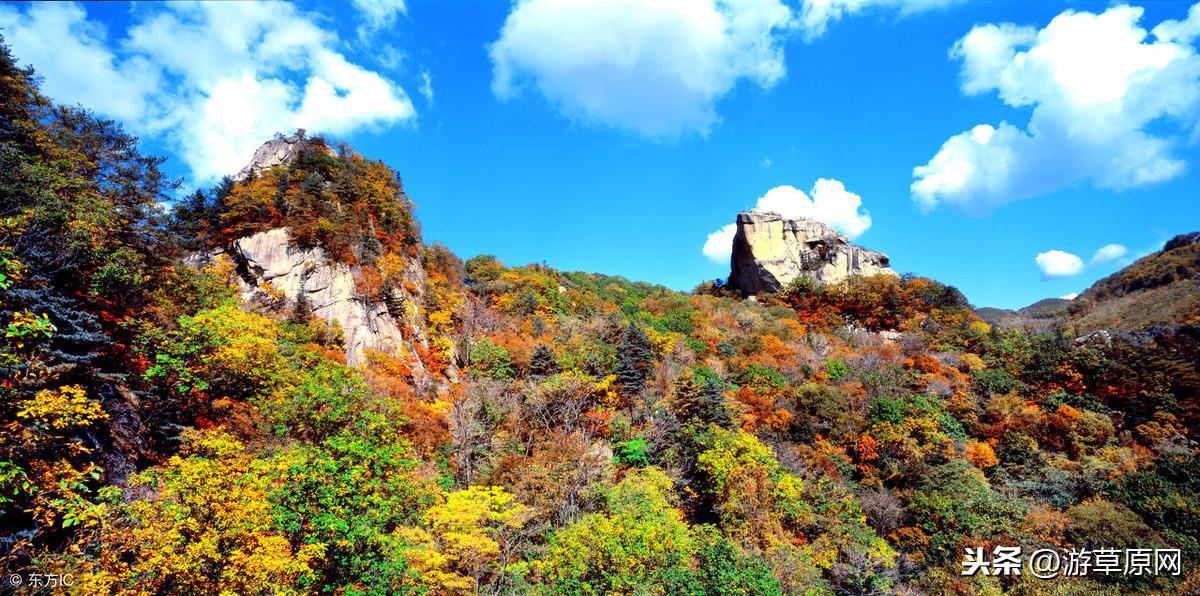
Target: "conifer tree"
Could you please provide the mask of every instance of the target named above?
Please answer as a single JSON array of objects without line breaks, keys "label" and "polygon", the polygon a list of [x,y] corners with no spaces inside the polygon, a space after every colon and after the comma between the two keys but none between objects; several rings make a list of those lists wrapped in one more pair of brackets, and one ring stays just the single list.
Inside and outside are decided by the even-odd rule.
[{"label": "conifer tree", "polygon": [[307,296],[307,293],[302,290],[297,298],[293,309],[288,318],[289,322],[296,324],[304,325],[308,323],[312,320],[313,312],[312,306]]},{"label": "conifer tree", "polygon": [[558,372],[558,365],[554,354],[551,348],[544,343],[537,345],[532,355],[529,366],[529,373],[531,376],[538,377],[550,376]]},{"label": "conifer tree", "polygon": [[644,387],[651,362],[651,345],[643,330],[635,323],[631,321],[625,330],[618,351],[619,362],[616,372],[616,378],[617,384],[630,394],[639,393]]},{"label": "conifer tree", "polygon": [[712,423],[726,430],[733,428],[733,420],[730,412],[726,404],[720,383],[714,379],[708,379],[696,399],[694,417],[706,423]]},{"label": "conifer tree", "polygon": [[698,380],[695,374],[685,372],[676,381],[672,403],[675,414],[681,421],[696,420],[705,424],[713,423],[727,430],[733,427],[732,415],[726,405],[721,382],[712,378]]}]

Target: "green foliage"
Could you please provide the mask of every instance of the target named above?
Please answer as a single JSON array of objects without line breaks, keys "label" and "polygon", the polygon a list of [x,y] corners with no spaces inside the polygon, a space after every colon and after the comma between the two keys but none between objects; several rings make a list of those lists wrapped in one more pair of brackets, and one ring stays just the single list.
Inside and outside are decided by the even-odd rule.
[{"label": "green foliage", "polygon": [[1149,525],[1163,533],[1170,541],[1183,547],[1190,556],[1200,556],[1200,458],[1193,454],[1167,454],[1151,468],[1124,475],[1114,482],[1109,491],[1114,499],[1119,501],[1141,515]]},{"label": "green foliage", "polygon": [[505,269],[504,265],[493,255],[479,255],[466,261],[465,266],[467,278],[467,282],[474,284],[484,284],[498,280]]},{"label": "green foliage", "polygon": [[757,389],[766,390],[783,390],[787,384],[787,378],[777,370],[771,367],[757,363],[750,363],[741,373],[738,377],[738,383],[744,385],[749,385]]},{"label": "green foliage", "polygon": [[668,587],[691,582],[690,560],[697,547],[696,539],[678,511],[670,502],[672,482],[662,471],[652,467],[632,472],[606,493],[604,512],[587,515],[575,523],[555,533],[543,563],[543,573],[555,592],[573,594],[635,593],[644,590],[669,591]]},{"label": "green foliage", "polygon": [[713,526],[701,526],[697,532],[701,544],[698,550],[699,566],[699,584],[703,586],[705,594],[725,596],[742,595],[779,595],[783,593],[779,581],[773,576],[769,567],[761,558],[749,556],[741,552],[736,545],[722,535]]},{"label": "green foliage", "polygon": [[505,379],[510,378],[515,374],[508,351],[502,346],[496,344],[489,338],[485,338],[479,340],[471,350],[469,359],[473,370],[482,376],[494,379]]},{"label": "green foliage", "polygon": [[933,468],[923,480],[920,489],[911,495],[907,509],[914,521],[930,538],[929,555],[936,560],[950,560],[961,552],[959,545],[966,539],[998,534],[1005,531],[1020,514],[1020,507],[1005,501],[993,490],[984,474],[964,460],[953,460]]},{"label": "green foliage", "polygon": [[694,369],[691,374],[685,373],[676,380],[672,405],[678,417],[685,420],[694,420],[703,427],[712,424],[727,429],[733,427],[733,420],[723,393],[724,383],[710,370],[704,368]]},{"label": "green foliage", "polygon": [[902,423],[907,412],[907,407],[903,399],[887,397],[881,397],[872,402],[870,410],[870,418],[872,422],[898,424]]},{"label": "green foliage", "polygon": [[370,400],[370,389],[353,369],[332,361],[310,350],[300,349],[290,358],[291,378],[271,395],[264,398],[258,404],[261,411],[268,417],[277,433],[314,441],[318,441],[335,434],[355,419]]},{"label": "green foliage", "polygon": [[268,494],[272,524],[294,544],[321,546],[327,555],[320,567],[324,585],[349,587],[364,581],[377,592],[391,591],[410,578],[407,562],[394,556],[385,544],[387,537],[397,525],[414,525],[435,497],[438,490],[417,474],[417,462],[410,446],[399,435],[400,425],[389,418],[373,417],[359,422],[317,445],[288,449],[274,458],[272,465],[276,488]]},{"label": "green foliage", "polygon": [[838,381],[843,379],[849,374],[850,370],[848,366],[844,361],[836,359],[830,359],[825,362],[824,370],[831,380]]},{"label": "green foliage", "polygon": [[621,442],[614,446],[614,458],[617,462],[625,465],[641,467],[649,464],[649,446],[644,439],[638,439]]}]

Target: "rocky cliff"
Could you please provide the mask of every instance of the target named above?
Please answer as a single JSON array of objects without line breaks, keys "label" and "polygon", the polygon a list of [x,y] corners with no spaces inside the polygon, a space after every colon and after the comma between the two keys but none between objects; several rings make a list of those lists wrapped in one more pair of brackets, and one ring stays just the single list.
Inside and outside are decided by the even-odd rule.
[{"label": "rocky cliff", "polygon": [[246,180],[252,175],[256,175],[270,168],[284,164],[293,159],[302,149],[316,145],[323,150],[332,154],[332,150],[321,141],[318,145],[314,140],[305,136],[304,131],[298,131],[294,134],[286,136],[279,134],[259,147],[255,152],[250,162],[232,178],[236,182],[242,182]]},{"label": "rocky cliff", "polygon": [[[237,240],[232,255],[239,272],[239,285],[244,302],[268,305],[281,297],[291,309],[300,301],[306,302],[313,316],[338,324],[342,331],[348,364],[364,364],[366,351],[373,350],[408,358],[419,371],[421,364],[415,346],[428,347],[419,311],[420,295],[410,293],[402,287],[391,288],[385,301],[372,301],[356,290],[355,273],[351,267],[331,260],[321,248],[300,249],[291,244],[287,228],[277,228]],[[424,272],[418,260],[412,260],[403,275],[412,283],[406,285],[419,291],[424,285]]]},{"label": "rocky cliff", "polygon": [[894,274],[886,254],[851,245],[848,239],[823,223],[807,219],[788,220],[776,213],[764,212],[742,212],[737,215],[735,236],[733,243],[729,285],[747,295],[763,292],[779,292],[795,279],[804,276],[821,283],[833,283],[854,275]]},{"label": "rocky cliff", "polygon": [[[289,227],[276,227],[233,240],[230,244],[189,259],[194,265],[203,265],[225,255],[232,261],[236,272],[234,279],[244,303],[253,308],[284,313],[302,309],[312,316],[336,324],[343,339],[347,364],[365,365],[369,351],[377,351],[398,357],[410,365],[415,377],[425,377],[425,369],[419,355],[428,350],[429,344],[422,313],[426,275],[422,265],[422,248],[418,243],[407,258],[396,282],[369,293],[360,289],[364,266],[359,258],[351,264],[335,258],[323,246],[300,245]],[[286,166],[300,152],[314,146],[323,151],[331,151],[323,141],[297,134],[289,136],[278,135],[261,146],[248,164],[233,179],[241,182],[276,167]],[[350,251],[361,256],[366,250],[361,244]]]}]

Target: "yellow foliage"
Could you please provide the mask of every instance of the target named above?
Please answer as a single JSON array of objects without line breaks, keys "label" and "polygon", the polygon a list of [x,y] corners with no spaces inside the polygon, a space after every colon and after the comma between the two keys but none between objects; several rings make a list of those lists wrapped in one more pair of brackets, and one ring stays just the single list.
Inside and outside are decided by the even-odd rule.
[{"label": "yellow foliage", "polygon": [[16,413],[18,418],[39,429],[59,432],[89,426],[95,422],[106,419],[107,415],[102,409],[99,403],[88,399],[84,389],[78,385],[68,385],[55,390],[48,389],[40,391],[31,399],[21,402]]},{"label": "yellow foliage", "polygon": [[671,331],[662,332],[652,327],[646,327],[645,330],[646,335],[655,353],[662,355],[672,353],[677,343],[682,340],[684,336],[682,333]]},{"label": "yellow foliage", "polygon": [[404,555],[413,569],[419,572],[423,584],[436,593],[447,594],[473,594],[482,579],[507,573],[510,562],[507,557],[511,545],[520,535],[523,528],[534,516],[534,510],[515,501],[514,496],[502,488],[474,486],[448,495],[446,502],[430,509],[424,516],[425,528],[398,528],[394,537],[413,545]]},{"label": "yellow foliage", "polygon": [[146,496],[123,505],[127,510],[120,518],[130,522],[108,526],[100,534],[100,569],[80,577],[82,591],[151,594],[167,590],[185,593],[297,593],[301,578],[315,579],[317,564],[324,555],[324,545],[316,544],[294,549],[286,538],[272,532],[271,504],[267,497],[270,488],[268,462],[252,459],[239,441],[219,430],[185,432],[186,447],[164,464],[130,480],[133,493]]}]

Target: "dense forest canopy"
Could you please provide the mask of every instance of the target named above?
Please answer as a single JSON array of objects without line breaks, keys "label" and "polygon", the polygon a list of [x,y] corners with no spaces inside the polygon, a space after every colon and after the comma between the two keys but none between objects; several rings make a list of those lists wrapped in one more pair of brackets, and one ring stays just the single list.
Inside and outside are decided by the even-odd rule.
[{"label": "dense forest canopy", "polygon": [[[39,93],[37,75],[0,51],[0,360],[0,537],[5,573],[67,573],[83,593],[553,593],[788,594],[1198,592],[1200,547],[1200,331],[1194,318],[1150,329],[1076,338],[1057,328],[1037,332],[987,325],[956,289],[922,277],[856,277],[835,285],[795,284],[777,295],[742,298],[711,282],[688,294],[616,277],[507,264],[487,255],[463,262],[442,246],[425,246],[399,176],[386,166],[314,137],[294,160],[254,175],[196,191],[166,208],[178,188],[118,125],[80,108],[55,105]],[[283,226],[297,248],[317,248],[354,272],[356,295],[367,301],[395,301],[398,287],[421,300],[387,307],[415,310],[425,340],[413,354],[372,353],[366,365],[348,366],[339,331],[298,301],[251,305],[241,298],[246,275],[230,257],[236,239]],[[964,549],[999,545],[1032,549],[1172,548],[1184,553],[1181,575],[1095,575],[1055,579],[960,574]],[[1135,288],[1195,279],[1194,248],[1124,275]],[[1096,300],[1119,293],[1108,280],[1086,295]]]}]

